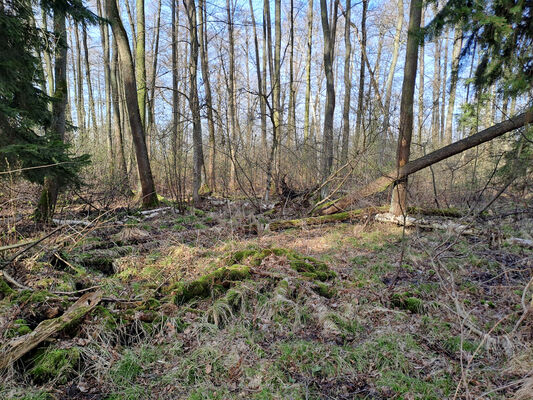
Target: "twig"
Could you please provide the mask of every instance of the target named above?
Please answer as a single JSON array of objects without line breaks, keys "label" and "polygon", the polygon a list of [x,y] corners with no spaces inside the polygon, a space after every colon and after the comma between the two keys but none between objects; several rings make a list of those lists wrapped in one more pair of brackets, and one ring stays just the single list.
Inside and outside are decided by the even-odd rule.
[{"label": "twig", "polygon": [[12,258],[7,261],[3,262],[3,267],[7,266],[8,265],[12,262],[14,261],[21,255],[43,241],[57,232],[63,229],[62,225],[40,239],[34,242],[33,242],[27,247],[15,254]]}]

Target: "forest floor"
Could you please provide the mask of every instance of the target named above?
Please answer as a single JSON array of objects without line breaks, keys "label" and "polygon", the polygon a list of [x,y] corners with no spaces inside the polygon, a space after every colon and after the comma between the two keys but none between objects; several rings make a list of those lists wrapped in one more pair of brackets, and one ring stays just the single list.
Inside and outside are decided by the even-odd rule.
[{"label": "forest floor", "polygon": [[[504,207],[484,220],[463,218],[469,234],[436,229],[408,228],[374,221],[372,215],[352,221],[257,234],[243,228],[251,223],[283,218],[280,207],[254,217],[247,201],[208,201],[201,209],[190,209],[180,215],[171,206],[152,214],[122,208],[90,214],[79,204],[61,209],[58,219],[93,221],[88,225],[71,223],[11,261],[21,248],[1,253],[5,272],[30,289],[20,290],[3,282],[0,288],[0,340],[3,345],[34,330],[43,321],[60,316],[83,293],[102,289],[104,297],[96,308],[0,372],[0,399],[356,399],[533,398],[533,320],[532,303],[533,249],[508,242],[513,237],[532,240],[533,211]],[[43,237],[57,228],[38,228],[25,216],[9,229],[9,210],[4,210],[4,245]]]}]

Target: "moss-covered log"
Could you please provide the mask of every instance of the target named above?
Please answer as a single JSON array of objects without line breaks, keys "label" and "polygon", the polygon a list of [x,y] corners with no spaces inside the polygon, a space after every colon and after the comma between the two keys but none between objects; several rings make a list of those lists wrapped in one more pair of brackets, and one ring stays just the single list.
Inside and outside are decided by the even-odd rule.
[{"label": "moss-covered log", "polygon": [[23,336],[12,339],[3,345],[0,349],[0,369],[5,368],[31,350],[37,346],[42,342],[58,332],[78,321],[86,314],[99,304],[102,298],[102,291],[96,291],[98,292],[88,293],[81,297],[61,316],[56,318],[43,321],[31,332]]},{"label": "moss-covered log", "polygon": [[330,223],[346,221],[361,218],[368,215],[386,211],[389,207],[371,207],[355,210],[342,212],[334,214],[296,219],[291,220],[275,221],[269,224],[268,228],[272,231],[277,231],[292,228],[303,228],[303,227],[319,225]]},{"label": "moss-covered log", "polygon": [[250,267],[245,265],[235,264],[230,266],[220,268],[206,275],[204,275],[192,281],[186,282],[179,282],[171,287],[170,291],[176,303],[181,304],[196,297],[208,297],[211,293],[214,287],[219,286],[225,287],[230,285],[232,281],[240,281],[250,277]]}]

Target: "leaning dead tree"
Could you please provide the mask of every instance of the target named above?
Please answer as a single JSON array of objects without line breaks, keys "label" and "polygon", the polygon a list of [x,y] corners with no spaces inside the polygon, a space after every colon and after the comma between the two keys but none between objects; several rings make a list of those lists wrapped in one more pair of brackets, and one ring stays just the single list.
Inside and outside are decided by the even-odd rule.
[{"label": "leaning dead tree", "polygon": [[365,186],[360,190],[355,191],[339,199],[327,207],[320,210],[320,214],[325,215],[333,214],[339,212],[349,210],[357,201],[374,194],[384,191],[390,185],[418,171],[464,151],[482,144],[513,130],[520,128],[533,121],[533,110],[529,110],[512,118],[492,126],[473,135],[448,145],[406,164],[402,167],[391,171],[387,174],[382,176]]}]

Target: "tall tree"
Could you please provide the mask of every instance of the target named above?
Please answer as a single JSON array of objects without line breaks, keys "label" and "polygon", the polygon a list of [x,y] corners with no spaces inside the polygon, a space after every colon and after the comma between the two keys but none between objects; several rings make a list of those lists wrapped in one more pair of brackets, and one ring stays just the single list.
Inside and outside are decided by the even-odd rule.
[{"label": "tall tree", "polygon": [[[326,0],[320,0],[321,12],[321,19],[324,41],[323,61],[326,80],[326,100],[324,116],[322,156],[322,165],[321,169],[322,179],[325,180],[330,174],[333,163],[333,121],[335,106],[335,94],[333,66],[336,29],[339,0],[335,0],[332,10],[331,19],[331,24],[328,15],[328,9]],[[325,196],[327,192],[326,185],[321,195]]]},{"label": "tall tree", "polygon": [[[422,0],[411,0],[407,45],[405,58],[404,75],[400,108],[400,124],[397,153],[397,167],[399,171],[409,161],[410,149],[413,127],[413,113],[414,95],[418,57],[418,51],[420,39],[420,31],[422,8]],[[407,213],[407,176],[395,184],[391,203],[390,212],[398,216]]]},{"label": "tall tree", "polygon": [[137,32],[135,50],[135,65],[138,105],[143,129],[146,130],[146,101],[147,97],[146,76],[146,62],[145,17],[145,13],[144,0],[136,0],[136,12]]},{"label": "tall tree", "polygon": [[[104,23],[100,23],[100,29],[101,45],[103,50],[104,72],[105,96],[105,108],[106,112],[105,121],[105,129],[108,140],[108,152],[110,159],[111,166],[113,172],[115,154],[113,146],[113,133],[111,123],[112,119],[111,100],[111,78],[110,57],[109,34],[108,25]],[[97,6],[98,12],[101,17],[104,17],[104,13],[102,7],[101,0],[97,0]]]},{"label": "tall tree", "polygon": [[304,148],[306,147],[310,132],[310,108],[311,86],[311,72],[312,50],[313,24],[313,0],[308,0],[307,27],[307,48],[306,57],[305,76],[306,88],[304,105],[305,109],[304,114]]},{"label": "tall tree", "polygon": [[395,71],[396,66],[399,54],[401,34],[402,32],[404,16],[404,5],[403,0],[398,0],[398,13],[396,25],[396,30],[394,38],[392,56],[391,62],[385,85],[385,110],[383,131],[384,143],[389,136],[390,114],[390,108],[392,93],[392,88]]},{"label": "tall tree", "polygon": [[133,61],[127,35],[119,15],[116,0],[106,0],[106,11],[117,43],[119,58],[121,62],[126,100],[126,103],[136,156],[142,194],[142,203],[144,207],[150,207],[158,204],[158,200],[153,179],[145,141],[144,131],[138,104],[137,91]]},{"label": "tall tree", "polygon": [[350,125],[351,76],[351,40],[350,36],[351,10],[351,0],[346,0],[345,23],[345,47],[344,70],[344,84],[345,88],[343,110],[343,123],[342,142],[340,162],[343,166],[347,162],[348,156]]},{"label": "tall tree", "polygon": [[[82,26],[82,40],[84,52],[85,82],[86,80],[88,93],[89,109],[90,115],[92,122],[87,124],[90,129],[93,133],[93,140],[97,141],[97,128],[98,122],[96,116],[96,110],[93,92],[93,85],[91,77],[91,72],[90,67],[89,56],[87,32],[87,28],[84,23]],[[111,141],[108,144],[108,150],[111,151]],[[111,152],[108,156],[112,157]]]},{"label": "tall tree", "polygon": [[[419,72],[419,77],[418,100],[418,122],[417,126],[418,132],[418,144],[422,144],[422,135],[424,120],[424,65],[425,67],[424,58],[424,43],[421,43],[420,47],[419,56],[419,65],[420,63]],[[421,24],[425,23],[424,22],[424,18],[425,10],[423,6],[421,20]]]},{"label": "tall tree", "polygon": [[123,119],[121,116],[121,105],[122,103],[119,88],[119,81],[120,73],[117,41],[115,37],[112,38],[112,58],[110,74],[110,81],[112,100],[113,122],[113,134],[116,145],[116,151],[118,160],[114,160],[117,164],[115,170],[119,171],[120,185],[121,191],[127,194],[131,194],[128,178],[128,172],[124,147]]},{"label": "tall tree", "polygon": [[202,142],[202,133],[200,115],[200,108],[197,85],[197,78],[199,47],[197,25],[195,0],[184,0],[184,5],[186,9],[189,23],[190,54],[189,63],[189,103],[192,115],[193,125],[193,200],[196,206],[200,200],[199,193],[202,182],[202,171],[204,162]]},{"label": "tall tree", "polygon": [[[198,10],[200,34],[200,52],[202,76],[204,86],[206,107],[206,113],[208,125],[209,139],[209,186],[211,190],[216,191],[216,154],[215,131],[215,124],[213,112],[213,105],[209,66],[208,47],[207,13],[205,0],[199,0],[199,6]],[[254,29],[254,35],[255,33],[255,21],[253,21]],[[259,62],[257,59],[258,66],[259,68]]]},{"label": "tall tree", "polygon": [[368,4],[368,0],[362,0],[362,4],[361,29],[361,33],[362,37],[360,42],[361,48],[360,70],[359,83],[358,98],[356,120],[355,136],[356,142],[356,147],[358,146],[362,135],[363,106],[365,73],[366,51],[367,38],[366,21],[367,12]]},{"label": "tall tree", "polygon": [[231,131],[228,136],[228,145],[231,164],[230,177],[230,185],[233,189],[236,183],[237,175],[235,158],[236,154],[237,136],[237,123],[236,96],[235,67],[235,46],[234,35],[233,12],[233,8],[231,4],[232,0],[226,0],[226,6],[228,29],[229,53],[229,77],[228,90],[230,114]]},{"label": "tall tree", "polygon": [[[52,129],[58,140],[64,141],[66,130],[66,116],[65,112],[67,101],[67,60],[66,31],[66,15],[64,11],[55,9],[53,17],[53,29],[56,40],[55,58],[54,65],[54,96],[55,100],[52,104]],[[44,186],[35,213],[35,217],[36,221],[45,222],[50,222],[54,213],[59,190],[59,181],[52,176],[47,176],[44,181]]]},{"label": "tall tree", "polygon": [[162,0],[158,0],[157,12],[156,13],[155,34],[153,56],[152,73],[150,78],[148,99],[147,116],[147,137],[146,139],[149,156],[151,155],[152,149],[151,144],[156,131],[155,112],[155,96],[156,80],[158,67],[161,24],[161,12]]},{"label": "tall tree", "polygon": [[455,27],[454,39],[452,54],[452,62],[449,94],[447,114],[446,119],[445,136],[446,144],[450,144],[453,140],[453,114],[455,103],[456,92],[458,80],[460,54],[462,46],[462,33],[460,27]]}]

